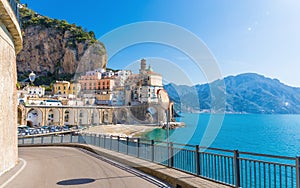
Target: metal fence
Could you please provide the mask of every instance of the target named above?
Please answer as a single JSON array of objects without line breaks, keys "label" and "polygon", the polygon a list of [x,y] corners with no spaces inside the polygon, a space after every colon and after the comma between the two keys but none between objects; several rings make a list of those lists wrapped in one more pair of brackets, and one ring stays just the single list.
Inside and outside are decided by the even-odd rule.
[{"label": "metal fence", "polygon": [[57,135],[26,138],[19,138],[18,145],[35,144],[70,143],[81,143],[103,148],[139,158],[192,174],[207,179],[234,187],[255,187],[267,187],[272,188],[283,187],[287,188],[300,187],[300,176],[299,171],[300,157],[290,157],[270,155],[246,152],[240,152],[237,150],[227,150],[215,148],[209,148],[192,145],[179,144],[175,143],[160,142],[152,140],[145,140],[138,138],[134,138],[110,136],[92,134],[74,135]]}]

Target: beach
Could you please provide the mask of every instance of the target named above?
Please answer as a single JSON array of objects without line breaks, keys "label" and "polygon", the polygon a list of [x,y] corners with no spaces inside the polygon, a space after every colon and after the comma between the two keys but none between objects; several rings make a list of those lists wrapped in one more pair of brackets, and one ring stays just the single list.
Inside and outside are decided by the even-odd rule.
[{"label": "beach", "polygon": [[109,124],[111,125],[102,125],[90,127],[82,131],[82,133],[86,133],[101,134],[111,136],[130,137],[130,138],[135,137],[139,137],[143,134],[152,131],[152,130],[161,128],[162,127],[151,125],[131,125],[119,124],[113,125]]}]

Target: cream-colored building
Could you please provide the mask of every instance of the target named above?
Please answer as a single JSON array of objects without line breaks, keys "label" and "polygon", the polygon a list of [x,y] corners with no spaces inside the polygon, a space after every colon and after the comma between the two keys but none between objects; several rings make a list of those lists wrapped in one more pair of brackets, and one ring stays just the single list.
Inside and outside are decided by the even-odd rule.
[{"label": "cream-colored building", "polygon": [[148,103],[157,103],[158,101],[157,92],[159,89],[163,89],[163,84],[161,75],[153,71],[151,67],[146,68],[146,60],[142,58],[141,62],[141,66],[139,72],[139,74],[134,74],[129,76],[125,83],[125,105],[136,105]]},{"label": "cream-colored building", "polygon": [[17,141],[17,94],[16,85],[17,81],[16,60],[16,55],[21,51],[22,47],[22,36],[19,22],[18,21],[18,10],[16,2],[12,0],[11,1],[5,0],[0,0],[0,100],[1,98],[0,107],[0,115],[1,117],[0,122],[0,175],[14,167],[17,162],[18,158]]}]

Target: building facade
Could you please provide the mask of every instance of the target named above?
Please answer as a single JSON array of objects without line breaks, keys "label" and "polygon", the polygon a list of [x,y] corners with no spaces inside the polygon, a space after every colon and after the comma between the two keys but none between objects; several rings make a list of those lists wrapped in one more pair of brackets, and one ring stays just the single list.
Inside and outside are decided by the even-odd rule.
[{"label": "building facade", "polygon": [[0,100],[1,98],[0,107],[0,116],[3,118],[0,118],[0,158],[0,175],[14,167],[17,162],[18,158],[17,141],[17,93],[16,86],[17,82],[16,59],[16,55],[21,51],[22,47],[22,36],[18,18],[18,10],[17,5],[15,1],[0,0],[0,14],[1,12],[0,21],[0,74]]},{"label": "building facade", "polygon": [[158,99],[157,92],[159,89],[163,89],[162,76],[152,70],[151,66],[150,65],[147,69],[146,66],[146,60],[142,58],[140,67],[139,74],[133,74],[129,76],[125,83],[125,102],[124,100],[125,105],[136,105],[148,103],[158,103]]},{"label": "building facade", "polygon": [[56,81],[53,85],[53,94],[56,95],[71,95],[78,96],[78,95],[81,90],[81,84],[77,83],[71,83],[68,81]]},{"label": "building facade", "polygon": [[40,86],[28,86],[24,89],[27,91],[27,96],[32,97],[43,97],[45,94],[45,88]]}]

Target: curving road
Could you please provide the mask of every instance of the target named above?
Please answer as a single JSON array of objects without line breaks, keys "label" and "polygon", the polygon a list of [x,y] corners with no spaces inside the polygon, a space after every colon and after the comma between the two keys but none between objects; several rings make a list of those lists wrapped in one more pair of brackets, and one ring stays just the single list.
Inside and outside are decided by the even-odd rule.
[{"label": "curving road", "polygon": [[71,188],[80,187],[114,188],[137,187],[141,187],[145,188],[158,187],[158,185],[137,176],[136,174],[128,172],[95,157],[94,157],[87,153],[75,148],[61,147],[37,147],[29,148],[19,148],[19,157],[25,160],[27,164],[23,170],[11,182],[7,184],[6,188],[34,188],[73,187]]}]

